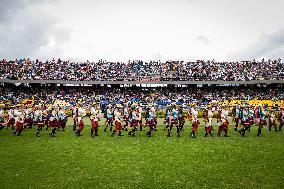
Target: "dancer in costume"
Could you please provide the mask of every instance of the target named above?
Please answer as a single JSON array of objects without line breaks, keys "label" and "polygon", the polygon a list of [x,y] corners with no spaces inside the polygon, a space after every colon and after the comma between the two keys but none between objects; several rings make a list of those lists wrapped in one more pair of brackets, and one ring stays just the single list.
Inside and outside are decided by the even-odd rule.
[{"label": "dancer in costume", "polygon": [[114,112],[114,113],[115,129],[113,131],[111,136],[113,136],[111,137],[115,136],[115,133],[118,132],[118,136],[123,136],[121,132],[122,128],[122,114],[121,116],[122,108],[123,106],[121,104],[117,104],[115,109]]},{"label": "dancer in costume", "polygon": [[221,124],[219,125],[218,132],[217,136],[220,136],[221,132],[222,132],[226,133],[224,135],[224,137],[228,137],[228,128],[229,124],[228,119],[228,111],[226,106],[224,104],[221,108]]},{"label": "dancer in costume", "polygon": [[146,134],[146,136],[151,137],[152,137],[152,132],[154,131],[155,127],[155,119],[156,115],[155,112],[156,110],[154,106],[152,108],[151,106],[149,113],[147,127],[148,125],[149,129]]},{"label": "dancer in costume", "polygon": [[198,116],[198,111],[195,104],[193,104],[193,107],[192,105],[190,112],[191,110],[192,120],[192,127],[191,138],[196,138],[196,133],[200,123],[197,116]]},{"label": "dancer in costume", "polygon": [[262,136],[262,129],[264,125],[267,125],[265,112],[261,104],[259,104],[255,109],[255,121],[257,128],[258,126],[258,131],[257,136]]},{"label": "dancer in costume", "polygon": [[110,126],[110,131],[112,131],[113,123],[113,115],[114,113],[112,109],[111,105],[109,105],[107,106],[106,115],[106,119],[104,132],[106,132],[108,127]]},{"label": "dancer in costume", "polygon": [[76,106],[72,108],[73,120],[73,131],[76,131],[76,128],[78,124],[78,113],[79,107],[77,104]]},{"label": "dancer in costume", "polygon": [[81,133],[84,128],[84,121],[83,119],[85,115],[86,117],[86,109],[82,106],[84,105],[80,104],[80,108],[78,110],[78,128],[76,132],[75,131],[76,136],[82,136]]},{"label": "dancer in costume", "polygon": [[[98,136],[99,136],[98,133],[99,124],[100,118],[100,114],[101,112],[99,106],[95,107],[94,105],[91,109],[91,113],[90,118],[92,127],[91,130],[91,137]],[[93,104],[96,105],[96,103]]]},{"label": "dancer in costume", "polygon": [[270,110],[269,113],[268,118],[269,122],[268,120],[269,124],[268,122],[269,130],[270,132],[271,130],[271,128],[274,127],[275,131],[275,132],[279,130],[277,130],[276,117],[274,111],[275,110]]},{"label": "dancer in costume", "polygon": [[58,129],[61,128],[63,132],[65,130],[67,121],[68,119],[67,114],[66,116],[65,111],[63,107],[63,106],[61,107],[60,108],[58,112],[58,120],[59,118],[58,123],[58,127],[59,125]]},{"label": "dancer in costume", "polygon": [[211,106],[210,106],[206,108],[204,112],[205,112],[204,116],[205,130],[205,137],[209,136],[208,135],[212,136],[212,130],[213,126],[212,123],[213,113],[211,109]]},{"label": "dancer in costume", "polygon": [[56,136],[56,131],[58,127],[58,113],[55,107],[51,106],[49,108],[49,113],[48,117],[49,117],[48,127],[50,127],[52,129],[50,133],[49,132],[49,136],[54,137]]},{"label": "dancer in costume", "polygon": [[24,113],[24,109],[22,107],[18,107],[14,112],[15,118],[15,123],[16,129],[13,133],[14,136],[21,136],[21,134],[23,130],[25,116]]}]

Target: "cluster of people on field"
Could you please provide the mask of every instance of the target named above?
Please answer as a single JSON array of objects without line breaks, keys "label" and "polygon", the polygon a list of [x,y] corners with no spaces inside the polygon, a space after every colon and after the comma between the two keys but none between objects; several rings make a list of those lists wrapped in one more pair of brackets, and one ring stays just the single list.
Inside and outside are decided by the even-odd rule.
[{"label": "cluster of people on field", "polygon": [[284,76],[284,65],[281,61],[281,59],[275,60],[265,60],[257,61],[219,62],[214,60],[210,61],[198,60],[193,62],[179,61],[167,61],[163,62],[159,61],[153,61],[147,62],[139,60],[124,62],[111,62],[102,60],[95,62],[77,62],[57,60],[53,59],[48,61],[32,60],[28,59],[6,60],[4,59],[0,61],[0,79],[33,80],[57,80],[80,81],[111,81],[115,80],[119,81],[126,80],[154,80],[197,81],[215,81],[219,80],[230,81],[268,80],[272,80],[276,79],[283,80]]},{"label": "cluster of people on field", "polygon": [[[284,124],[284,107],[275,107],[269,110],[260,104],[256,106],[245,104],[235,104],[232,106],[221,102],[211,101],[203,110],[203,116],[205,133],[205,137],[209,136],[213,136],[213,118],[214,112],[217,112],[217,121],[218,127],[217,136],[220,136],[224,131],[224,136],[228,138],[229,121],[228,117],[230,111],[232,114],[232,121],[231,125],[234,125],[236,131],[240,133],[242,137],[245,136],[246,131],[250,131],[250,126],[255,125],[258,129],[257,136],[261,136],[263,126],[268,124],[270,132],[272,127],[277,131],[281,131]],[[110,131],[112,136],[123,136],[122,132],[127,132],[129,136],[135,137],[136,131],[148,128],[146,135],[150,138],[157,129],[157,118],[156,113],[157,109],[156,105],[149,102],[143,110],[141,103],[130,101],[124,104],[120,104],[108,105],[106,111],[101,110],[99,103],[95,102],[91,105],[89,117],[91,124],[91,137],[98,136],[99,120],[105,118],[105,124],[104,132]],[[50,137],[55,137],[56,131],[60,129],[65,130],[68,116],[65,113],[64,107],[59,105],[52,105],[46,106],[42,104],[30,104],[26,105],[8,106],[4,108],[0,106],[0,130],[11,127],[14,135],[20,136],[24,129],[30,129],[34,126],[38,127],[35,134],[38,138],[42,129],[46,126],[46,130],[51,129],[49,133]],[[171,103],[167,108],[164,122],[168,137],[170,137],[172,131],[176,126],[177,135],[179,138],[184,128],[186,121],[185,122],[184,108],[188,109],[188,116],[191,121],[191,137],[195,139],[200,123],[198,116],[200,110],[201,112],[201,107],[198,107],[196,103],[188,104],[187,106]],[[80,100],[72,108],[73,130],[77,136],[80,136],[85,126],[84,116],[86,117],[88,109]],[[143,111],[145,112],[144,121],[142,115]]]},{"label": "cluster of people on field", "polygon": [[40,104],[36,105],[29,104],[31,105],[19,105],[15,106],[13,105],[5,108],[5,112],[2,107],[0,110],[0,130],[6,127],[6,128],[11,127],[13,131],[12,135],[16,135],[20,136],[23,130],[27,129],[31,129],[33,126],[37,126],[36,136],[39,137],[40,132],[45,125],[47,130],[49,128],[53,128],[49,134],[51,136],[55,136],[57,130],[62,129],[63,132],[66,127],[67,117],[65,111],[63,107],[53,106],[45,107]]}]

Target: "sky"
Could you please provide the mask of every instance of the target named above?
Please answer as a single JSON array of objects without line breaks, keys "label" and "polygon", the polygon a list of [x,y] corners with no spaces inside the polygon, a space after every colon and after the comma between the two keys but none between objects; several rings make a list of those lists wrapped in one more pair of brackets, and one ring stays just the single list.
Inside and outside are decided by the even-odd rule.
[{"label": "sky", "polygon": [[284,59],[284,0],[278,0],[0,0],[0,58],[10,59],[25,58],[45,60],[55,58],[77,61],[96,61],[100,59],[112,61],[143,60],[147,61],[152,60],[180,60],[193,61],[198,59],[224,61],[235,61],[259,59]]}]

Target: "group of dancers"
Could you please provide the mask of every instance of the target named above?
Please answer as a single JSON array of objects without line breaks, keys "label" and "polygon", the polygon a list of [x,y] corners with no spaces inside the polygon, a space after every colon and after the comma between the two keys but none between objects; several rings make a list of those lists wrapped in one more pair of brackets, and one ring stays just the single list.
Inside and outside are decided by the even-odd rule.
[{"label": "group of dancers", "polygon": [[5,111],[0,107],[0,130],[11,127],[13,131],[13,136],[20,136],[24,129],[30,129],[34,126],[38,127],[37,128],[35,136],[40,137],[40,132],[45,125],[47,130],[51,128],[49,135],[54,137],[56,134],[56,130],[62,129],[64,131],[66,127],[67,119],[64,108],[57,106],[53,106],[45,107],[39,104],[40,105],[23,105],[11,106]]},{"label": "group of dancers", "polygon": [[[232,124],[235,130],[239,132],[243,138],[246,132],[250,130],[253,125],[257,127],[257,136],[261,136],[263,126],[268,125],[269,132],[273,127],[275,131],[281,131],[284,124],[284,107],[267,110],[263,105],[254,106],[246,104],[235,104],[231,106],[221,103],[211,103],[202,108],[202,110],[205,134],[204,137],[213,136],[213,117],[217,119],[218,130],[217,131],[217,137],[224,133],[224,137],[228,137],[229,123],[228,115],[232,116]],[[137,131],[147,128],[146,136],[152,137],[154,132],[157,131],[157,125],[156,106],[150,103],[145,106],[143,112],[142,104],[138,103],[131,103],[111,105],[107,105],[105,112],[101,112],[100,104],[95,102],[91,105],[90,110],[89,117],[91,124],[91,137],[99,136],[98,131],[100,126],[99,121],[105,117],[105,125],[104,132],[110,131],[112,137],[116,135],[121,136],[126,133],[130,136],[135,137]],[[31,105],[21,105],[6,107],[0,107],[0,130],[11,127],[13,131],[13,135],[21,136],[23,130],[37,127],[35,135],[39,137],[44,126],[46,130],[50,129],[49,136],[56,137],[56,131],[60,129],[64,131],[67,125],[68,116],[66,114],[63,106],[56,105],[52,106],[48,106],[29,104]],[[191,130],[190,137],[195,138],[200,124],[198,117],[200,117],[201,109],[195,104],[190,104],[186,113],[183,106],[173,103],[167,106],[165,113],[164,123],[167,133],[167,137],[171,137],[172,130],[176,128],[177,137],[181,137],[181,133],[184,129],[185,121],[187,119],[191,120]],[[79,102],[72,108],[73,130],[76,136],[80,136],[84,128],[85,124],[84,118],[87,114],[87,107]]]}]

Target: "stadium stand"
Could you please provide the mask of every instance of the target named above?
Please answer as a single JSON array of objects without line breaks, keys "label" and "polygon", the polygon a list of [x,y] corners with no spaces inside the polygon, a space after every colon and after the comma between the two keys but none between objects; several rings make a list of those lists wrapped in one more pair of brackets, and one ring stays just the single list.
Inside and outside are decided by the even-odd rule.
[{"label": "stadium stand", "polygon": [[20,60],[10,61],[4,60],[0,61],[0,82],[10,82],[15,80],[30,81],[47,81],[50,83],[62,83],[62,81],[79,81],[90,82],[93,84],[98,84],[104,82],[112,82],[112,84],[117,84],[125,82],[146,83],[167,83],[171,82],[192,83],[203,83],[207,82],[216,83],[215,81],[228,83],[238,83],[250,81],[266,81],[264,82],[274,81],[278,83],[284,79],[284,65],[280,59],[276,60],[247,61],[231,62],[218,62],[214,60],[210,61],[198,60],[194,62],[175,61],[157,62],[154,61],[146,62],[140,60],[124,62],[110,62],[101,60],[97,62],[75,62],[63,61],[60,59],[43,62],[38,60],[33,61],[29,59],[18,59]]}]

